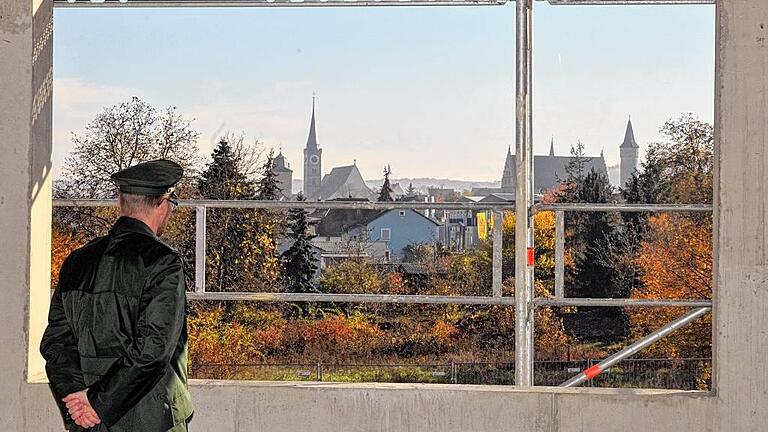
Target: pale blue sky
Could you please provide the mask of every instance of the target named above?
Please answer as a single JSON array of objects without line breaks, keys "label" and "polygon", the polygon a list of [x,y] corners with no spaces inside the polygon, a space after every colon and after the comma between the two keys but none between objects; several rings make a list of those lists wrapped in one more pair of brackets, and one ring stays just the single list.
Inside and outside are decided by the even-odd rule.
[{"label": "pale blue sky", "polygon": [[[209,154],[218,130],[243,131],[275,148],[281,146],[297,177],[302,177],[301,151],[306,141],[312,93],[317,92],[318,135],[324,158],[324,171],[356,160],[365,178],[380,178],[383,164],[391,164],[394,177],[445,177],[470,180],[499,180],[507,147],[514,142],[514,5],[499,7],[412,8],[104,9],[57,9],[55,17],[54,160],[55,173],[72,147],[69,132],[80,130],[102,107],[114,105],[136,94],[157,107],[176,105],[201,133],[200,149]],[[564,155],[578,138],[584,142],[588,155],[604,151],[609,165],[618,163],[618,150],[628,115],[632,115],[636,136],[642,146],[659,138],[658,129],[666,119],[690,111],[711,122],[713,114],[714,58],[714,6],[641,7],[553,7],[536,2],[534,26],[534,146],[536,153],[545,153],[554,134],[556,152]]]}]

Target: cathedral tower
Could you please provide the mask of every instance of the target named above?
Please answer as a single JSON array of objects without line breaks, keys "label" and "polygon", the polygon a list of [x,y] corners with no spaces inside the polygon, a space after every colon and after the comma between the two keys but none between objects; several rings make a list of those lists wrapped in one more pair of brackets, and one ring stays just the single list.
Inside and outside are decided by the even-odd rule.
[{"label": "cathedral tower", "polygon": [[637,168],[639,157],[639,146],[635,140],[632,123],[630,118],[627,124],[624,140],[620,147],[620,156],[621,160],[620,169],[620,187],[625,187],[626,183]]}]

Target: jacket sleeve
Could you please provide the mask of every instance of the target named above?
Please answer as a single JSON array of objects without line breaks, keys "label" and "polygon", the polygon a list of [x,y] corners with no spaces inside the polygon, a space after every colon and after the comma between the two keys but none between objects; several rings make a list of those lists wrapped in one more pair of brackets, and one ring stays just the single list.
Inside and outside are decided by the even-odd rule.
[{"label": "jacket sleeve", "polygon": [[136,339],[126,354],[111,367],[101,379],[88,389],[88,399],[104,424],[111,426],[138,403],[159,381],[170,366],[170,362],[181,335],[184,324],[185,302],[185,282],[181,260],[176,254],[163,257],[153,266],[141,296],[136,331]]},{"label": "jacket sleeve", "polygon": [[46,361],[45,368],[51,388],[65,424],[69,426],[74,424],[62,399],[72,393],[83,390],[85,386],[80,366],[80,360],[75,336],[65,315],[61,292],[61,284],[62,276],[67,272],[66,261],[60,274],[59,284],[54,292],[49,310],[48,323],[43,335],[40,347],[40,352]]}]

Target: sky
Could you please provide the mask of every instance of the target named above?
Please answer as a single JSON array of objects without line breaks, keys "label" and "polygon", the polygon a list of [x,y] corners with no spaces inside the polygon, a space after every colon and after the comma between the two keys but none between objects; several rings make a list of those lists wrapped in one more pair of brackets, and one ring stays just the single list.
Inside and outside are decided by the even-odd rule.
[{"label": "sky", "polygon": [[[508,145],[514,147],[515,37],[515,8],[513,2],[505,6],[362,8],[55,9],[54,42],[54,176],[58,176],[63,162],[72,149],[71,134],[82,132],[86,124],[102,109],[138,96],[157,108],[175,106],[200,134],[199,149],[208,156],[222,132],[242,133],[284,153],[294,172],[294,178],[302,178],[302,150],[306,142],[313,94],[317,94],[317,130],[326,174],[332,167],[356,163],[366,179],[381,178],[383,166],[389,163],[394,177],[428,177],[483,181],[499,181]],[[714,107],[714,6],[550,6],[536,1],[534,12],[534,153],[546,154],[553,138],[556,154],[568,154],[571,144],[582,140],[587,156],[604,152],[608,167],[619,163],[619,147],[630,115],[640,147],[661,139],[659,129],[665,121],[688,111],[711,123]]]}]

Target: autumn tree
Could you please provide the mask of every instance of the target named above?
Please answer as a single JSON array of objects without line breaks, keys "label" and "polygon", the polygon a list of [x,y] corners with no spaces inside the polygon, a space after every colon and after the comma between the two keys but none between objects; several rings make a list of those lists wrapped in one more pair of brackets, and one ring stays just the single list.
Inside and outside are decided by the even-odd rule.
[{"label": "autumn tree", "polygon": [[[635,288],[631,297],[641,299],[712,299],[712,226],[710,220],[695,220],[679,215],[664,214],[657,216],[652,216],[649,221],[650,227],[647,238],[643,243],[636,260],[641,272],[642,285]],[[686,327],[661,340],[646,350],[646,354],[653,356],[674,357],[711,357],[711,316],[707,315]],[[640,309],[628,310],[633,337],[640,338],[687,313],[690,310],[679,308],[666,308],[652,311],[653,313]]]},{"label": "autumn tree", "polygon": [[[169,159],[179,163],[186,174],[177,187],[177,193],[182,197],[194,196],[193,179],[197,172],[200,160],[197,151],[198,132],[191,128],[191,121],[178,114],[174,106],[159,110],[136,96],[128,101],[106,108],[85,126],[84,134],[73,133],[72,138],[74,149],[66,159],[62,171],[62,180],[56,182],[54,189],[54,198],[91,198],[106,199],[115,197],[117,191],[110,178],[113,173],[142,162],[157,159]],[[92,237],[105,234],[117,215],[116,209],[94,208],[57,208],[54,212],[54,218],[60,223]],[[170,240],[177,246],[174,238]]]},{"label": "autumn tree", "polygon": [[[712,294],[712,218],[710,214],[696,213],[672,213],[642,218],[637,231],[629,234],[638,239],[636,247],[625,254],[636,268],[639,282],[632,290],[632,298],[658,299],[687,298],[710,299]],[[666,141],[651,145],[641,171],[625,193],[628,201],[650,201],[654,203],[711,203],[713,192],[713,136],[712,127],[689,114],[685,114],[668,122],[660,129]],[[711,318],[707,316],[652,346],[646,353],[653,355],[672,356],[697,356],[708,357],[711,353]],[[672,321],[686,311],[678,309],[661,309],[648,314],[644,311],[629,311],[632,335],[639,337]]]},{"label": "autumn tree", "polygon": [[[262,213],[254,209],[217,208],[208,210],[207,266],[206,279],[211,291],[251,291],[272,290],[279,273],[272,232],[265,232],[265,226],[272,226],[265,221]],[[241,169],[243,158],[249,158],[256,150],[238,139],[233,146],[225,137],[219,142],[212,155],[212,160],[201,174],[197,184],[203,199],[237,200],[252,199],[256,196],[256,182],[245,175]]]}]

